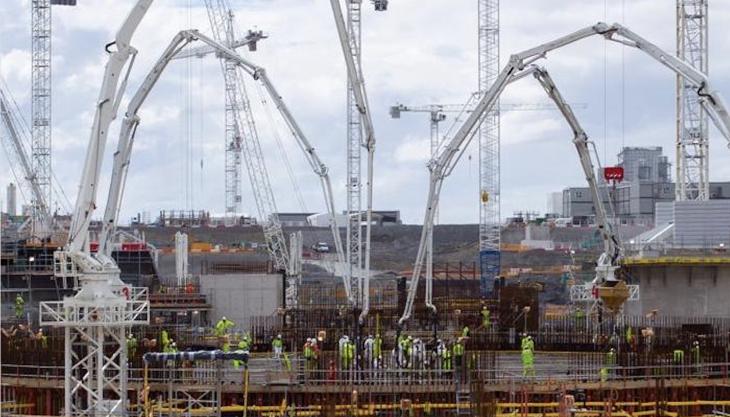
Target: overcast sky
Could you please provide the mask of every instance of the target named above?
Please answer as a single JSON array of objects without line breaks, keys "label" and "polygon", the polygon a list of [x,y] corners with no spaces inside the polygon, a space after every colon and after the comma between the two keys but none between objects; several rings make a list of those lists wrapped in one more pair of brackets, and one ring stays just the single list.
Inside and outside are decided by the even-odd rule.
[{"label": "overcast sky", "polygon": [[[376,130],[375,208],[400,209],[406,222],[422,222],[427,189],[428,115],[423,113],[404,114],[400,120],[390,119],[387,109],[397,102],[413,105],[464,102],[477,85],[477,0],[392,0],[386,13],[363,8],[363,68]],[[137,212],[148,211],[154,218],[161,209],[205,209],[215,213],[224,212],[223,90],[219,64],[213,57],[177,61],[170,66],[140,112],[141,119],[120,220],[125,223]],[[345,69],[329,4],[327,0],[232,0],[239,32],[256,28],[270,35],[249,58],[266,69],[306,134],[332,172],[338,211],[345,208],[346,105]],[[548,68],[568,101],[587,105],[575,111],[599,149],[600,157],[612,165],[621,146],[663,146],[667,155],[674,161],[675,76],[641,53],[595,37],[550,54],[541,64]],[[114,0],[78,0],[78,7],[55,7],[53,14],[53,167],[72,203],[75,197],[106,57],[103,50],[134,2]],[[566,123],[554,111],[526,112],[503,113],[501,131],[502,217],[519,210],[545,211],[548,192],[584,183]],[[514,0],[501,2],[501,62],[514,53],[600,21],[622,22],[667,50],[675,51],[675,2],[670,0],[589,0]],[[293,140],[278,121],[271,125],[255,84],[248,83],[249,97],[256,107],[257,124],[279,211],[301,211],[274,132],[279,133],[309,211],[325,210],[318,183]],[[156,0],[132,41],[139,52],[126,96],[130,96],[177,31],[191,27],[210,33],[203,0]],[[0,0],[0,72],[29,120],[30,116],[30,0]],[[440,215],[441,223],[473,223],[478,221],[478,151],[473,143],[443,189]],[[730,54],[730,2],[712,1],[710,8],[710,74],[717,90],[730,93],[729,62],[720,58]],[[506,103],[547,103],[547,97],[532,79],[526,79],[509,86],[502,99]],[[711,180],[730,180],[730,159],[724,139],[712,131]],[[107,184],[124,102],[106,149],[103,184]],[[244,168],[243,210],[254,215],[256,208]],[[12,181],[5,154],[0,159],[0,187]],[[106,203],[106,188],[98,196],[100,208]],[[453,121],[450,114],[441,131]]]}]

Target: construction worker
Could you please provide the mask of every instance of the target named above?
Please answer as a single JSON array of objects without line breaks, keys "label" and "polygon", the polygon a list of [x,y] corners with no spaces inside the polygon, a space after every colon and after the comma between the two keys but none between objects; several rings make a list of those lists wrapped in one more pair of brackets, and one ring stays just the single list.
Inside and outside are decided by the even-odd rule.
[{"label": "construction worker", "polygon": [[676,365],[682,365],[684,362],[684,350],[680,349],[675,349],[673,352],[673,363]]},{"label": "construction worker", "polygon": [[610,348],[606,355],[605,362],[606,366],[610,367],[614,367],[616,364],[616,353],[614,348]]},{"label": "construction worker", "polygon": [[373,363],[374,347],[374,339],[372,335],[368,335],[366,339],[363,344],[364,368],[368,369],[372,368]]},{"label": "construction worker", "polygon": [[16,319],[21,320],[23,320],[22,319],[24,315],[24,307],[25,303],[24,299],[20,293],[19,292],[16,296],[15,303],[15,313]]},{"label": "construction worker", "polygon": [[464,347],[462,342],[462,338],[459,338],[453,346],[453,356],[455,364],[455,368],[457,372],[461,370],[463,365]]},{"label": "construction worker", "polygon": [[452,369],[452,351],[448,346],[444,345],[444,348],[442,354],[442,369],[445,371],[451,371]]},{"label": "construction worker", "polygon": [[134,335],[131,333],[127,335],[126,345],[127,343],[127,352],[128,360],[131,361],[136,356],[136,352],[138,344],[137,340]]},{"label": "construction worker", "polygon": [[534,346],[534,342],[531,336],[526,334],[522,337],[521,344],[521,349],[529,349],[534,353],[535,348]]},{"label": "construction worker", "polygon": [[599,375],[601,383],[602,382],[606,382],[608,379],[609,373],[608,368],[604,367],[602,367],[599,371]]},{"label": "construction worker", "polygon": [[461,333],[462,338],[468,338],[470,335],[470,330],[468,326],[466,325],[465,325],[462,330],[462,335]]},{"label": "construction worker", "polygon": [[626,342],[629,348],[632,348],[634,344],[634,339],[633,330],[631,326],[628,326],[626,330],[626,336],[625,334]]},{"label": "construction worker", "polygon": [[398,366],[402,368],[406,367],[406,361],[407,341],[407,337],[401,334],[398,338],[396,347],[397,353],[396,357]]},{"label": "construction worker", "polygon": [[382,358],[382,339],[379,333],[376,333],[373,344],[373,368],[377,369],[381,366]]},{"label": "construction worker", "polygon": [[491,314],[489,310],[486,305],[483,305],[481,310],[482,324],[482,329],[483,327],[486,331],[487,330],[491,327]]},{"label": "construction worker", "polygon": [[305,360],[306,367],[307,371],[313,369],[313,365],[314,353],[311,342],[312,339],[308,338],[307,339],[303,347],[303,353]]},{"label": "construction worker", "polygon": [[414,341],[413,336],[409,335],[406,340],[405,351],[406,367],[408,367],[409,368],[413,366],[412,358],[413,350],[413,345]]},{"label": "construction worker", "polygon": [[523,377],[531,376],[533,377],[535,376],[534,361],[534,352],[528,347],[523,348],[521,353],[521,357],[523,368]]},{"label": "construction worker", "polygon": [[239,342],[238,347],[239,350],[249,351],[251,347],[251,338],[250,334],[246,331]]},{"label": "construction worker", "polygon": [[343,346],[342,356],[341,358],[342,370],[349,370],[352,366],[354,355],[354,344],[348,338]]},{"label": "construction worker", "polygon": [[161,332],[160,337],[160,341],[162,352],[166,353],[169,351],[170,341],[169,335],[167,331],[168,330],[163,329]]},{"label": "construction worker", "polygon": [[700,346],[699,341],[695,340],[691,349],[691,355],[694,366],[695,364],[696,373],[700,374],[702,369],[701,362],[701,357]]},{"label": "construction worker", "polygon": [[434,363],[437,370],[442,370],[443,368],[444,351],[446,347],[445,343],[440,339],[437,339],[436,346],[434,350]]},{"label": "construction worker", "polygon": [[346,352],[348,348],[347,346],[349,342],[349,337],[346,335],[344,335],[340,338],[339,343],[339,352],[338,350],[339,355],[340,369],[345,369],[346,368],[345,363]]},{"label": "construction worker", "polygon": [[281,356],[283,352],[283,342],[282,335],[278,333],[277,337],[272,340],[272,346],[273,358],[276,359],[281,359]]},{"label": "construction worker", "polygon": [[[250,345],[246,337],[246,335],[244,335],[238,344],[238,350],[244,351],[248,351]],[[241,361],[237,360],[233,360],[232,363],[235,369],[239,369],[240,365],[241,365]]]},{"label": "construction worker", "polygon": [[48,348],[48,342],[47,337],[44,333],[42,327],[38,332],[36,336],[37,340],[40,342],[41,346],[44,350]]},{"label": "construction worker", "polygon": [[226,334],[229,330],[235,326],[235,323],[223,316],[216,324],[214,332],[217,337],[221,337]]},{"label": "construction worker", "polygon": [[617,362],[616,353],[615,349],[614,348],[610,348],[608,352],[606,354],[605,361],[605,365],[604,367],[608,373],[609,374],[613,373]]}]

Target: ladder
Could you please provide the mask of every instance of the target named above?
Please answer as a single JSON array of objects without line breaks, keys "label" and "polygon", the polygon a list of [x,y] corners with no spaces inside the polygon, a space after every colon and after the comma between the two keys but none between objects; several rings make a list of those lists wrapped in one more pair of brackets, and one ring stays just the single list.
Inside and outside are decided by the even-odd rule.
[{"label": "ladder", "polygon": [[[461,377],[457,377],[455,386],[456,402],[456,414],[459,416],[472,416],[471,401],[471,395],[468,382],[463,381]],[[464,369],[463,372],[467,372]]]}]

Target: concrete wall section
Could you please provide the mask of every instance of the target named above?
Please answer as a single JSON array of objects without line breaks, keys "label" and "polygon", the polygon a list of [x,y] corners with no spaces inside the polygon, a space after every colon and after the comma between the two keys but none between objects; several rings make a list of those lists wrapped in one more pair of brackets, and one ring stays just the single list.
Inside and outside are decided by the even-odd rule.
[{"label": "concrete wall section", "polygon": [[681,316],[685,317],[696,316],[730,317],[730,304],[727,299],[730,294],[730,266],[679,266],[644,266],[632,268],[631,274],[641,287],[641,304],[642,314],[648,313],[655,309],[663,316]]},{"label": "concrete wall section", "polygon": [[283,284],[281,275],[275,274],[219,274],[217,275],[202,275],[200,279],[201,292],[207,295],[213,307],[210,317],[213,323],[225,316],[236,323],[238,329],[249,328],[251,317],[258,316],[266,316],[274,314],[278,308],[282,307]]}]

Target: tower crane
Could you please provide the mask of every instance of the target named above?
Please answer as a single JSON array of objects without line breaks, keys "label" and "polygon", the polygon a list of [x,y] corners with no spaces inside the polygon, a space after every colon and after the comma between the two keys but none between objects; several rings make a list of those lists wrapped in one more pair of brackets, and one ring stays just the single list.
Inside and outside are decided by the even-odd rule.
[{"label": "tower crane", "polygon": [[[413,106],[398,103],[390,108],[389,113],[392,119],[399,119],[404,112],[425,113],[429,114],[430,134],[430,157],[433,158],[437,155],[441,139],[439,135],[439,125],[447,119],[447,113],[458,113],[457,120],[464,114],[470,113],[473,109],[474,102],[479,96],[479,92],[472,94],[466,104],[434,104]],[[553,110],[557,108],[554,105],[547,103],[519,104],[521,103],[501,103],[499,107],[499,112],[524,111],[538,111]],[[571,104],[571,108],[585,108],[588,106],[584,103],[579,103],[575,104]]]},{"label": "tower crane", "polygon": [[[226,108],[226,185],[227,213],[240,206],[240,168],[242,155],[245,163],[269,253],[276,269],[280,271],[286,271],[288,263],[288,252],[281,224],[278,217],[275,198],[272,189],[249,99],[239,68],[235,63],[221,58],[221,68],[224,76]],[[214,39],[223,45],[232,46],[236,41],[235,37],[233,15],[226,0],[205,0],[206,7]]]},{"label": "tower crane", "polygon": [[[676,163],[676,178],[675,197],[676,201],[691,200],[706,200],[710,199],[709,190],[709,126],[706,114],[695,92],[694,86],[681,77],[677,76],[676,88],[677,104]],[[708,0],[677,0],[676,6],[677,20],[677,56],[685,61],[704,74],[708,74]]]},{"label": "tower crane", "polygon": [[[345,276],[347,296],[354,309],[361,308],[358,322],[363,323],[369,311],[370,254],[373,192],[373,173],[375,142],[374,130],[361,68],[361,41],[360,21],[361,11],[360,7],[362,0],[347,0],[348,10],[348,20],[346,25],[339,0],[330,0],[336,27],[348,74],[348,175],[347,179],[348,207],[346,270]],[[366,218],[364,246],[360,234],[362,226],[361,193],[360,147],[367,149]],[[387,1],[383,0],[373,2],[376,10],[387,10]]]},{"label": "tower crane", "polygon": [[128,390],[126,330],[133,325],[149,324],[149,305],[146,288],[130,288],[121,283],[119,267],[102,253],[92,254],[89,249],[89,225],[96,208],[96,195],[99,187],[100,173],[109,128],[116,115],[137,52],[130,44],[132,36],[154,0],[138,0],[111,42],[105,46],[108,58],[92,124],[91,134],[82,172],[79,190],[67,242],[63,250],[54,253],[54,272],[57,279],[73,278],[78,280],[80,289],[76,294],[61,301],[44,302],[40,304],[40,326],[64,327],[65,358],[64,415],[99,417],[117,416],[126,412]]},{"label": "tower crane", "polygon": [[[419,247],[403,315],[399,320],[400,327],[410,318],[423,263],[426,254],[428,237],[434,221],[434,211],[438,205],[441,188],[445,179],[453,170],[476,133],[482,116],[496,105],[497,100],[508,84],[527,75],[531,64],[547,56],[549,52],[595,35],[603,36],[607,40],[640,50],[679,75],[694,87],[704,109],[723,136],[730,142],[730,118],[725,103],[720,94],[711,88],[709,80],[704,74],[687,63],[661,49],[624,26],[616,23],[612,25],[600,22],[593,25],[511,56],[507,64],[501,71],[493,84],[481,98],[475,109],[459,129],[455,136],[446,143],[442,152],[429,165],[431,176],[425,216]],[[604,242],[604,251],[598,259],[594,279],[587,287],[595,290],[605,302],[604,294],[614,296],[610,290],[620,284],[626,285],[616,275],[621,257],[621,249],[618,238],[608,224],[599,225],[599,230]],[[428,289],[431,284],[426,282],[426,304],[431,310],[435,311]],[[620,306],[628,295],[623,293],[624,298],[618,303],[615,296],[611,302],[612,307]]]},{"label": "tower crane", "polygon": [[52,96],[52,55],[51,51],[52,41],[52,15],[51,10],[53,5],[61,5],[72,6],[76,5],[76,0],[31,0],[31,67],[31,164],[33,181],[43,197],[42,201],[34,191],[33,196],[31,221],[32,235],[42,238],[47,238],[51,233],[51,218],[50,214],[53,198],[52,152],[52,116],[51,112]]},{"label": "tower crane", "polygon": [[[488,283],[494,280],[499,273],[501,266],[500,244],[501,240],[500,215],[501,194],[500,183],[500,116],[499,107],[497,104],[493,109],[482,115],[479,131],[479,236],[480,291],[483,297],[488,294]],[[479,92],[484,94],[494,82],[498,74],[500,63],[499,57],[500,47],[499,35],[500,23],[499,18],[500,0],[477,0],[478,22],[478,82]]]}]

